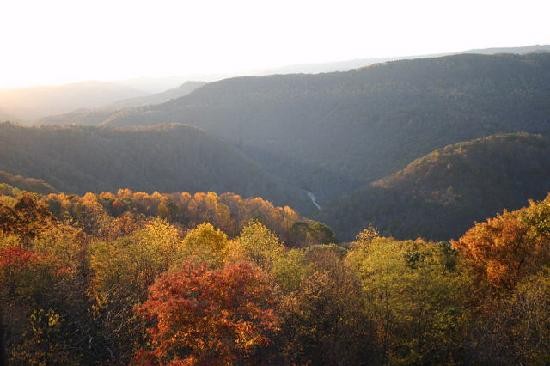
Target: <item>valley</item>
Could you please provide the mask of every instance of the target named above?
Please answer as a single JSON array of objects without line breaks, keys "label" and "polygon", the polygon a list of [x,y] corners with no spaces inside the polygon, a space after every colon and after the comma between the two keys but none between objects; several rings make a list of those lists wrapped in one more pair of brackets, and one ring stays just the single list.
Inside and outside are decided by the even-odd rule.
[{"label": "valley", "polygon": [[[394,219],[394,213],[409,205],[418,208],[417,199],[426,200],[413,192],[388,195],[376,182],[406,169],[407,165],[434,150],[497,134],[525,133],[543,136],[544,145],[550,130],[550,106],[545,102],[550,96],[550,53],[518,54],[464,54],[386,62],[348,71],[313,74],[296,74],[231,78],[211,83],[192,83],[138,102],[119,102],[116,108],[71,113],[44,118],[41,123],[49,125],[75,125],[84,127],[31,129],[4,135],[5,141],[17,141],[32,132],[35,139],[31,146],[51,146],[34,156],[49,157],[43,162],[21,161],[29,152],[3,150],[12,157],[0,167],[10,173],[43,179],[59,189],[79,193],[128,187],[137,190],[235,192],[244,196],[257,195],[297,209],[305,215],[323,221],[335,229],[338,238],[349,240],[360,227],[373,223],[387,234],[408,237],[417,235],[434,239],[454,238],[475,221],[504,209],[515,209],[528,198],[541,198],[549,189],[545,172],[547,165],[546,150],[539,153],[540,169],[529,173],[522,171],[524,164],[513,161],[514,155],[494,155],[490,164],[503,172],[487,171],[462,182],[468,192],[492,179],[507,188],[506,199],[495,199],[480,211],[476,204],[490,194],[489,188],[475,196],[459,195],[445,206],[434,201],[424,214],[430,228],[422,229],[409,213],[406,218]],[[431,222],[450,214],[448,204],[461,206],[461,213],[448,217],[448,224],[433,226]],[[115,156],[121,169],[104,170],[100,161],[106,161]],[[431,191],[434,179],[414,182],[419,191]],[[143,148],[139,139],[149,139],[148,134],[158,134],[148,150]],[[437,192],[457,190],[452,182],[445,181]],[[71,138],[83,139],[71,147],[53,141],[66,141]],[[519,139],[504,149],[523,149]],[[520,185],[516,179],[537,180],[536,184]],[[5,126],[2,130],[15,132],[18,128]],[[84,159],[71,162],[59,161],[67,158]],[[355,213],[351,219],[339,210]],[[88,145],[85,156],[78,150]],[[180,160],[186,156],[197,156],[192,160]],[[391,190],[405,190],[401,185]],[[174,98],[163,103],[161,98]]]},{"label": "valley", "polygon": [[514,2],[468,0],[458,1],[248,1],[17,0],[1,3],[0,114],[0,366],[387,366],[550,365],[550,64],[549,1],[529,0]]}]

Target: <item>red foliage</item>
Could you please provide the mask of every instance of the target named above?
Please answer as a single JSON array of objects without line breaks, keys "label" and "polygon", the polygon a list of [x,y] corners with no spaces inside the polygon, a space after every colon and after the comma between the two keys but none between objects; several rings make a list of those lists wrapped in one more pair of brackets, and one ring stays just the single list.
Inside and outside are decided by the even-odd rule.
[{"label": "red foliage", "polygon": [[23,267],[38,260],[38,256],[34,252],[18,247],[8,247],[0,249],[0,268],[9,267]]},{"label": "red foliage", "polygon": [[[230,364],[238,359],[247,359],[255,349],[270,343],[269,335],[278,330],[279,320],[274,310],[276,299],[276,293],[267,275],[254,265],[246,262],[228,265],[219,270],[210,270],[204,265],[198,265],[187,262],[180,271],[164,273],[151,287],[149,299],[137,310],[156,323],[149,331],[154,348],[152,353],[163,363],[178,365],[199,365]],[[139,357],[146,358],[143,352]]]}]

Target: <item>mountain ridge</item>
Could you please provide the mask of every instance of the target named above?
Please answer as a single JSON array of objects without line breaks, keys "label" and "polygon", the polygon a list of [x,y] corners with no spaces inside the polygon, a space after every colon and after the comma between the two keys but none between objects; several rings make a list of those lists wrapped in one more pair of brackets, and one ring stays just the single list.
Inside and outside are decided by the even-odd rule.
[{"label": "mountain ridge", "polygon": [[[523,55],[504,54],[493,56],[466,54],[428,59],[404,60],[369,66],[358,70],[314,75],[281,75],[261,77],[238,77],[210,83],[188,95],[159,105],[145,107],[110,116],[103,124],[110,126],[149,124],[170,121],[194,125],[247,151],[255,151],[255,156],[275,156],[281,160],[291,160],[300,165],[310,166],[351,182],[351,188],[382,177],[402,168],[410,161],[437,148],[453,143],[496,133],[521,131],[546,134],[550,132],[550,105],[546,102],[550,96],[550,53]],[[270,173],[291,181],[301,180],[324,201],[338,194],[339,188],[322,184],[323,177],[309,179],[297,171],[274,171]],[[258,159],[259,164],[269,166],[269,159]]]},{"label": "mountain ridge", "polygon": [[[416,159],[400,170],[388,176],[373,182],[330,205],[321,217],[331,224],[338,234],[348,239],[353,231],[371,224],[396,237],[424,237],[441,240],[456,238],[475,222],[505,209],[518,209],[529,199],[543,199],[550,191],[550,141],[547,137],[524,133],[494,135],[449,145]],[[347,212],[354,213],[351,218]]]},{"label": "mountain ridge", "polygon": [[232,146],[206,134],[198,128],[178,124],[122,128],[67,126],[23,127],[5,123],[0,125],[0,169],[45,180],[62,191],[78,193],[108,191],[114,191],[122,187],[143,191],[162,191],[167,192],[190,191],[234,192],[244,196],[261,196],[282,204],[295,203],[309,205],[306,195],[294,188],[286,186],[276,178],[266,173],[255,163]]}]

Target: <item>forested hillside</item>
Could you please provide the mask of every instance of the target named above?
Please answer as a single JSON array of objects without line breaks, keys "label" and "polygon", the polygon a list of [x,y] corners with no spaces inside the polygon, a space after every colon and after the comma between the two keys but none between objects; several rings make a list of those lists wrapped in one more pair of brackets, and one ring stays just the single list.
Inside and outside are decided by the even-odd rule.
[{"label": "forested hillside", "polygon": [[550,366],[550,0],[502,1],[318,1],[272,0],[262,1],[0,0],[0,243],[0,366]]},{"label": "forested hillside", "polygon": [[373,182],[326,207],[323,217],[342,238],[349,238],[362,227],[372,224],[385,232],[400,238],[414,238],[419,236],[442,240],[458,237],[476,221],[495,214],[504,208],[511,209],[520,208],[528,198],[542,199],[550,190],[550,140],[544,136],[516,133],[486,137],[447,146],[415,160],[399,171],[387,177]]},{"label": "forested hillside", "polygon": [[277,177],[272,177],[262,171],[261,167],[233,147],[195,128],[181,125],[167,125],[142,128],[119,129],[87,127],[22,127],[6,123],[0,125],[0,169],[11,173],[42,179],[63,192],[83,193],[88,192],[115,191],[122,187],[143,191],[161,191],[168,192],[191,191],[235,192],[246,197],[261,196],[280,204],[292,204],[296,207],[311,205],[304,193],[280,182]]},{"label": "forested hillside", "polygon": [[[475,365],[542,365],[547,362],[550,335],[548,330],[550,237],[550,196],[523,209],[502,214],[471,227],[462,237],[452,243],[386,238],[371,228],[361,231],[349,249],[331,244],[290,248],[268,227],[281,221],[252,221],[228,235],[208,222],[191,227],[169,220],[165,213],[196,214],[202,210],[190,203],[235,203],[245,211],[253,202],[228,197],[151,195],[131,192],[73,197],[57,194],[41,196],[14,190],[0,196],[0,363],[27,365],[47,364],[64,365],[381,365],[442,364]],[[177,210],[161,208],[165,199],[177,204]],[[264,213],[278,213],[281,209],[267,205]],[[155,206],[160,201],[152,217],[141,213]]]},{"label": "forested hillside", "polygon": [[273,174],[294,182],[316,193],[322,202],[336,197],[344,190],[393,173],[418,157],[449,144],[498,133],[522,131],[547,134],[550,130],[550,53],[522,55],[505,54],[492,56],[468,54],[428,59],[401,60],[350,71],[311,75],[292,75],[232,78],[209,84],[184,97],[159,105],[130,110],[106,118],[104,124],[119,126],[165,122],[181,122],[197,126],[240,147]]},{"label": "forested hillside", "polygon": [[[120,235],[131,231],[151,218],[159,217],[185,231],[203,223],[209,223],[222,230],[231,237],[237,236],[241,230],[252,222],[260,222],[274,232],[288,247],[300,247],[336,241],[329,228],[318,222],[305,218],[288,206],[275,206],[270,202],[260,197],[244,198],[234,193],[196,192],[155,193],[135,192],[126,188],[115,192],[87,193],[81,196],[74,194],[45,192],[41,195],[34,195],[37,204],[59,221],[68,221],[89,235],[109,237]],[[18,187],[0,182],[0,193],[8,202],[23,196],[26,190],[21,183]],[[49,188],[42,182],[17,176],[11,180],[16,183],[25,182],[29,188]],[[0,172],[0,180],[6,175]]]}]

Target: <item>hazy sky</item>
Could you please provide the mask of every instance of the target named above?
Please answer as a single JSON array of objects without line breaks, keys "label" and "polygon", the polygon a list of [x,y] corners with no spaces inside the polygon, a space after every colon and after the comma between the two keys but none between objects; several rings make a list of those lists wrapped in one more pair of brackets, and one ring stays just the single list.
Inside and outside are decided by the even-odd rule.
[{"label": "hazy sky", "polygon": [[325,62],[355,58],[397,56],[500,46],[550,44],[550,0],[488,0],[402,0],[353,1],[257,0],[250,1],[232,0],[219,1],[197,0],[163,1],[109,0],[0,0],[0,88],[90,80],[106,80],[145,76],[159,76],[201,73],[236,73],[290,64]]}]

